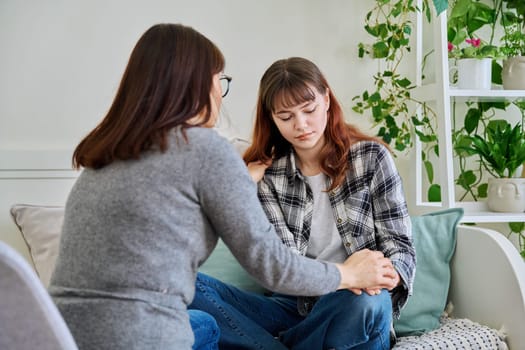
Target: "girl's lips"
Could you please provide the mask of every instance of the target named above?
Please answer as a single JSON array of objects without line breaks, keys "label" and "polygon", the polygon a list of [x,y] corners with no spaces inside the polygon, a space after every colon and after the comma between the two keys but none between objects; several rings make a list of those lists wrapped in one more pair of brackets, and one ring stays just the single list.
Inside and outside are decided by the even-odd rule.
[{"label": "girl's lips", "polygon": [[305,133],[298,136],[295,138],[301,141],[308,139],[312,134],[313,136],[313,132],[308,132],[310,133]]}]

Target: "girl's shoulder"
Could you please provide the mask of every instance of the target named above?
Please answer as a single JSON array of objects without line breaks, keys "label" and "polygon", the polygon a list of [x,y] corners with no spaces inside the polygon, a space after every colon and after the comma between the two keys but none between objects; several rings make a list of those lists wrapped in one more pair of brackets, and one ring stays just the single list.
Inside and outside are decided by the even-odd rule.
[{"label": "girl's shoulder", "polygon": [[389,150],[386,146],[379,142],[371,140],[364,140],[353,143],[350,147],[349,152],[349,159],[358,158],[378,156],[379,157],[383,157],[386,155],[391,154]]},{"label": "girl's shoulder", "polygon": [[273,160],[270,166],[266,169],[265,174],[265,178],[276,178],[289,177],[294,175],[296,169],[295,168],[291,153],[289,154]]}]

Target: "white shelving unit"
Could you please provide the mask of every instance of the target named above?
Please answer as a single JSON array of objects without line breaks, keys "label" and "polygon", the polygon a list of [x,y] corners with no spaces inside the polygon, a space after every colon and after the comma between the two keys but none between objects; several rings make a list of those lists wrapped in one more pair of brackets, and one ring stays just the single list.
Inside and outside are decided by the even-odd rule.
[{"label": "white shelving unit", "polygon": [[[439,160],[439,173],[442,203],[438,203],[425,201],[421,153],[421,145],[416,142],[416,206],[423,211],[458,207],[462,207],[466,210],[462,221],[475,223],[516,222],[525,221],[525,213],[497,213],[489,211],[485,202],[460,202],[456,201],[454,168],[453,163],[452,126],[452,113],[451,106],[452,102],[473,101],[511,101],[525,97],[525,90],[467,90],[450,87],[447,42],[447,23],[446,10],[433,20],[433,44],[435,59],[435,83],[423,85],[421,69],[424,55],[423,50],[423,14],[418,13],[416,24],[416,65],[418,69],[416,77],[416,88],[412,96],[421,101],[435,101],[438,120]],[[422,9],[420,0],[417,5]]]}]

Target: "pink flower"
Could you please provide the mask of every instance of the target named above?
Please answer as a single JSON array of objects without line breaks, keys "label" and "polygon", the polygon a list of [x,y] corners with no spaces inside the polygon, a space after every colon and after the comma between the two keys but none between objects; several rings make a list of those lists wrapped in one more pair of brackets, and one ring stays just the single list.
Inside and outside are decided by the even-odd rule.
[{"label": "pink flower", "polygon": [[481,43],[481,39],[477,38],[478,39],[474,38],[470,38],[472,39],[466,39],[465,41],[470,44],[474,47],[479,47]]},{"label": "pink flower", "polygon": [[450,52],[454,49],[454,45],[450,42],[448,42],[448,52]]}]

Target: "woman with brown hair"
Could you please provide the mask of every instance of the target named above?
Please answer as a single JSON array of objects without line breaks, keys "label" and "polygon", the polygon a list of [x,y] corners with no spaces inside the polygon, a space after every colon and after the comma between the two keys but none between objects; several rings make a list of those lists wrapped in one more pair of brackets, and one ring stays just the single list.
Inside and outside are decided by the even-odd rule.
[{"label": "woman with brown hair", "polygon": [[260,83],[252,145],[246,151],[244,157],[254,180],[258,181],[258,195],[266,214],[285,246],[298,255],[336,263],[341,262],[367,249],[382,252],[395,272],[395,282],[388,287],[372,283],[360,288],[312,295],[306,291],[292,295],[275,294],[267,297],[241,291],[202,274],[197,276],[197,294],[191,306],[214,315],[221,331],[220,348],[311,349],[389,349],[392,314],[396,317],[411,293],[415,269],[415,253],[411,239],[410,221],[400,178],[388,149],[382,142],[361,132],[353,126],[345,123],[341,107],[323,75],[315,64],[303,58],[293,57],[274,62],[265,72]]},{"label": "woman with brown hair", "polygon": [[[321,262],[295,255],[282,245],[257,199],[256,188],[244,164],[231,145],[212,129],[218,117],[222,99],[228,90],[220,85],[231,80],[223,74],[225,62],[222,53],[211,41],[192,28],[177,24],[158,24],[147,30],[138,41],[132,52],[112,106],[100,124],[83,139],[74,151],[73,163],[76,168],[83,168],[67,199],[59,253],[49,290],[70,329],[80,349],[165,349],[216,348],[218,332],[202,338],[191,330],[207,330],[195,323],[197,315],[213,325],[213,319],[207,314],[186,310],[194,297],[197,269],[207,259],[220,236],[243,266],[264,286],[285,293],[323,294],[342,288],[359,288],[371,283],[391,285],[394,275],[382,254],[369,251],[340,263]],[[369,268],[365,271],[356,267],[363,264]]]}]

